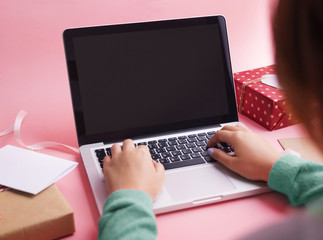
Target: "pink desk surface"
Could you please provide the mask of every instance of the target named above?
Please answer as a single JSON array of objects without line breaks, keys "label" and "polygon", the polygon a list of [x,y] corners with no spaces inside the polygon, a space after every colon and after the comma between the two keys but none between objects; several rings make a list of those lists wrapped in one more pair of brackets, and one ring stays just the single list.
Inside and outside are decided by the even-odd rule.
[{"label": "pink desk surface", "polygon": [[[0,131],[11,125],[20,109],[26,110],[29,114],[22,127],[22,138],[28,145],[41,141],[56,141],[77,147],[77,142],[69,90],[62,38],[63,29],[74,27],[142,21],[219,14],[226,16],[231,49],[232,64],[234,72],[273,64],[273,58],[270,29],[270,8],[275,0],[247,0],[243,1],[229,0],[224,1],[220,0],[122,0],[116,1],[102,0],[94,1],[84,0],[72,1],[60,0],[55,1],[44,0],[0,1]],[[284,196],[274,192],[251,197],[156,216],[160,239],[233,239],[263,226],[284,219],[289,212],[297,210],[289,206]],[[81,164],[75,170],[56,183],[75,213],[76,233],[65,239],[97,239],[97,224],[99,217],[87,177],[80,157],[62,149],[47,149],[40,152],[68,159],[74,159]],[[241,115],[241,121],[253,130],[264,136],[279,149],[276,138],[304,136],[301,126],[290,127],[273,132],[270,132]],[[0,138],[0,147],[10,144],[18,146],[12,134]]]}]

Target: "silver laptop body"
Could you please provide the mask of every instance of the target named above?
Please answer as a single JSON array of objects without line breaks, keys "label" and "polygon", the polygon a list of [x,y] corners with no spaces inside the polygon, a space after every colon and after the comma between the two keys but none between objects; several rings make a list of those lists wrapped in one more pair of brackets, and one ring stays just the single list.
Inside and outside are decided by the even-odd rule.
[{"label": "silver laptop body", "polygon": [[[244,197],[268,191],[267,185],[262,182],[251,182],[239,176],[207,157],[203,146],[214,132],[226,125],[240,124],[238,119],[225,20],[223,16],[202,17],[93,27],[68,29],[64,33],[64,42],[77,134],[82,158],[100,214],[102,214],[104,204],[108,196],[102,170],[102,153],[107,154],[113,143],[120,143],[127,138],[133,139],[136,144],[147,143],[156,161],[163,162],[166,169],[165,183],[153,206],[156,214]],[[169,155],[155,151],[171,148],[171,144],[177,144]],[[183,154],[193,144],[192,153]],[[189,141],[178,147],[180,140]]]}]

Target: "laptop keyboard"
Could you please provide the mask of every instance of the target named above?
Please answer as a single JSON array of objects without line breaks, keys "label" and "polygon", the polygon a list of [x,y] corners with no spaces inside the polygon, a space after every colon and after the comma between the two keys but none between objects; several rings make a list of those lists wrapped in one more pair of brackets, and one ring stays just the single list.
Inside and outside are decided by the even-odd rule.
[{"label": "laptop keyboard", "polygon": [[[210,157],[207,152],[206,145],[211,137],[214,135],[215,131],[210,132],[203,132],[195,134],[187,135],[180,136],[145,142],[140,142],[134,145],[136,146],[143,145],[147,145],[149,149],[151,156],[154,161],[159,162],[163,164],[166,170],[171,169],[195,165],[208,163],[216,161]],[[103,167],[103,160],[106,155],[111,156],[111,148],[101,148],[95,150],[96,155],[102,169]],[[215,147],[224,151],[233,156],[234,152],[233,147],[226,143],[218,143]]]}]

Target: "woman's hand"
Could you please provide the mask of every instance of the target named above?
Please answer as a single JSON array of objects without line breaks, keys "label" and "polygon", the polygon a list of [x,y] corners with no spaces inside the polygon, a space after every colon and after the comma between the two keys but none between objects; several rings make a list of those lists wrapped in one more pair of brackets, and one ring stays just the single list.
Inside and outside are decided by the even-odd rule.
[{"label": "woman's hand", "polygon": [[128,189],[140,190],[146,192],[154,200],[158,194],[164,182],[164,169],[163,165],[152,160],[152,159],[147,146],[141,145],[136,148],[131,140],[128,139],[123,142],[123,149],[119,144],[114,144],[111,149],[112,157],[107,156],[104,160],[104,173],[107,189],[109,195],[117,190]]},{"label": "woman's hand", "polygon": [[[210,140],[207,145],[210,156],[230,169],[244,177],[253,180],[259,180],[268,181],[270,171],[276,160],[280,157],[280,153],[266,141],[258,135],[246,128],[240,125],[234,126],[225,126],[217,132],[214,135]],[[231,156],[221,150],[214,148],[215,144],[220,142],[226,142],[234,147],[235,156]]]}]

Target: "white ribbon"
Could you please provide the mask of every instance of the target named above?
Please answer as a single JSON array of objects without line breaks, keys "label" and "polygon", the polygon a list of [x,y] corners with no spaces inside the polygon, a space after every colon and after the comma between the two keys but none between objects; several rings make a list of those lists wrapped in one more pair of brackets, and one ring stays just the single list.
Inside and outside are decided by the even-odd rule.
[{"label": "white ribbon", "polygon": [[8,134],[12,132],[13,130],[14,132],[14,125],[12,125],[12,126],[8,128],[1,132],[0,133],[0,137]]},{"label": "white ribbon", "polygon": [[13,125],[5,130],[0,132],[0,136],[3,136],[8,134],[12,132],[14,132],[15,138],[18,143],[22,146],[27,148],[31,150],[39,150],[47,148],[52,148],[58,146],[62,146],[71,150],[77,153],[79,153],[79,149],[71,146],[56,142],[47,141],[45,142],[41,142],[31,145],[27,145],[22,141],[20,131],[22,122],[23,122],[27,114],[27,112],[23,110],[20,110],[17,116]]}]

